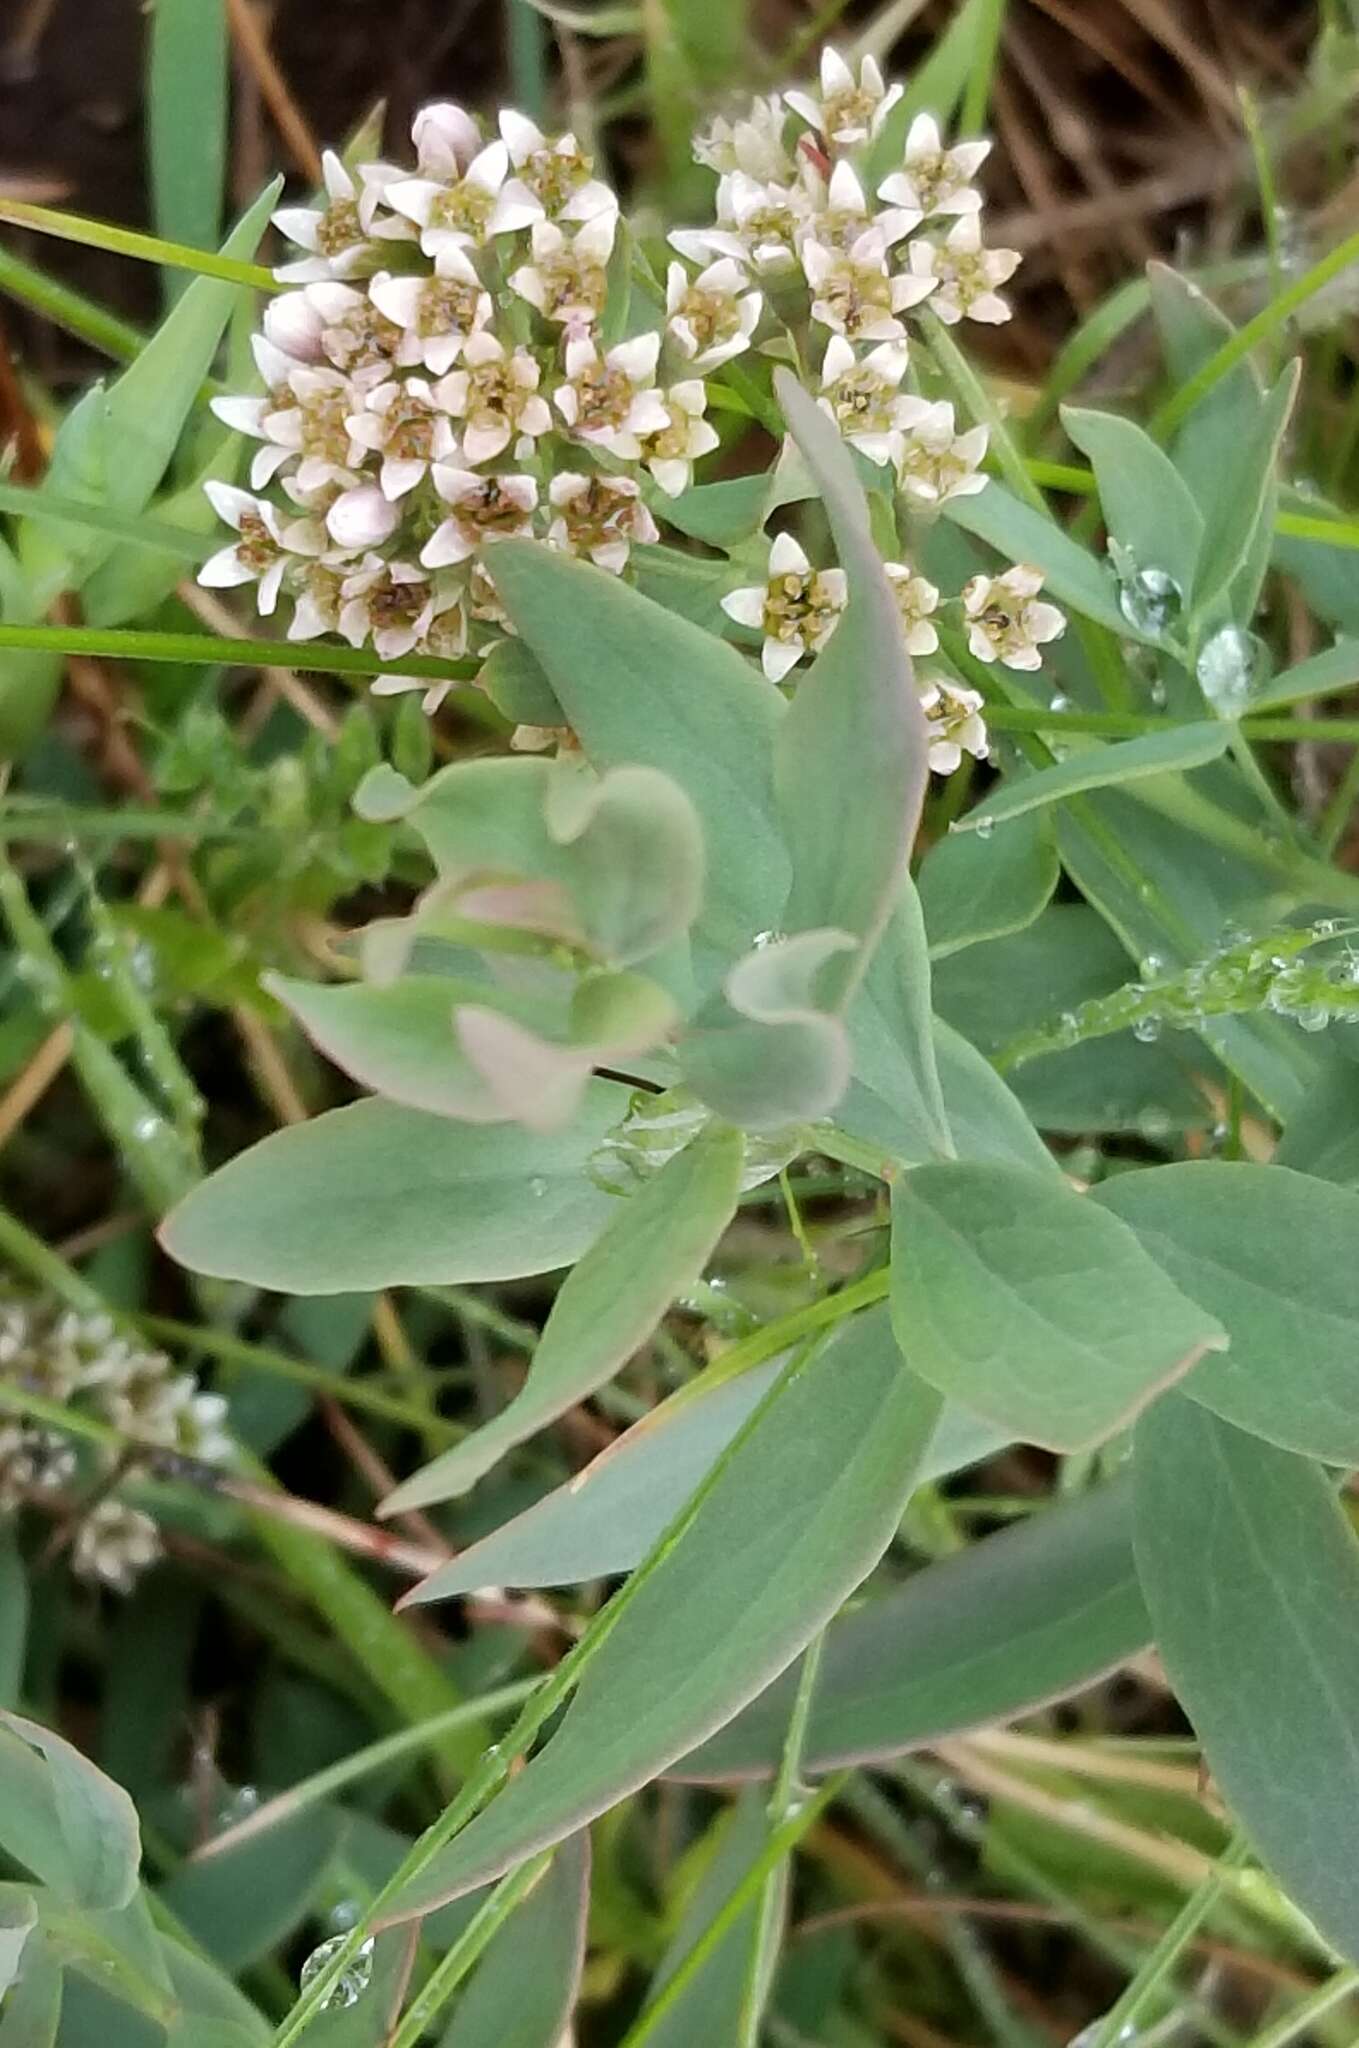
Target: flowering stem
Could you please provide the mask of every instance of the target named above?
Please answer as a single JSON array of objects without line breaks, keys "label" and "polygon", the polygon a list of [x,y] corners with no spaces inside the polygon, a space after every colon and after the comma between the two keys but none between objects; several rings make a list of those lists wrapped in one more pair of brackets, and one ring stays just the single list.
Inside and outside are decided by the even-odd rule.
[{"label": "flowering stem", "polygon": [[11,198],[0,198],[0,218],[60,239],[225,281],[247,288],[275,291],[278,287],[270,269],[102,222]]}]

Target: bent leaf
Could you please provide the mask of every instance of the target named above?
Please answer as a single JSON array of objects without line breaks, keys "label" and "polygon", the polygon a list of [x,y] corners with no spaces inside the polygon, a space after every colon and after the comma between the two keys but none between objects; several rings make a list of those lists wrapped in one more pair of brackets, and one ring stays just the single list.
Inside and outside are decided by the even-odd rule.
[{"label": "bent leaf", "polygon": [[891,1301],[894,1327],[908,1363],[932,1385],[1006,1427],[1017,1439],[1072,1452],[1103,1442],[1209,1349],[1223,1348],[1227,1340],[1218,1320],[1176,1289],[1128,1230],[1103,1209],[1044,1175],[1013,1166],[957,1162],[923,1167],[901,1177],[893,1192]]},{"label": "bent leaf", "polygon": [[819,489],[848,585],[848,604],[831,637],[799,684],[775,740],[775,789],[793,864],[792,886],[782,922],[792,932],[828,926],[850,932],[859,942],[857,954],[828,962],[821,982],[827,1008],[842,1005],[864,973],[900,890],[911,887],[907,868],[928,781],[928,734],[898,609],[869,529],[867,505],[846,446],[831,420],[788,372],[779,371],[774,381],[787,421]]},{"label": "bent leaf", "polygon": [[1112,538],[1130,553],[1138,568],[1167,571],[1185,598],[1193,589],[1204,533],[1204,520],[1197,504],[1171,460],[1145,432],[1132,421],[1107,413],[1065,405],[1061,410],[1062,424],[1074,445],[1091,459],[1105,523]]},{"label": "bent leaf", "polygon": [[853,934],[831,929],[773,938],[738,960],[725,979],[724,993],[710,1004],[679,1047],[681,1070],[692,1089],[721,1116],[750,1129],[766,1129],[819,1117],[832,1109],[843,1093],[850,1071],[849,1041],[841,1019],[827,1011],[819,992],[827,961],[856,947]]},{"label": "bent leaf", "polygon": [[[866,1602],[831,1625],[823,1649],[806,1745],[807,1767],[815,1771],[886,1759],[951,1734],[1017,1716],[1084,1688],[1144,1648],[1151,1632],[1132,1557],[1132,1491],[1124,1478],[1033,1516],[921,1570],[897,1590]],[[696,1781],[773,1774],[782,1754],[794,1682],[784,1677],[671,1774]]]},{"label": "bent leaf", "polygon": [[1193,1161],[1122,1175],[1099,1188],[1094,1199],[1134,1230],[1145,1249],[1181,1290],[1219,1320],[1231,1339],[1227,1353],[1204,1359],[1185,1383],[1184,1392],[1227,1420],[1286,1449],[1346,1466],[1359,1463],[1359,1196],[1333,1183],[1287,1169],[1221,1161]]},{"label": "bent leaf", "polygon": [[166,1252],[193,1270],[297,1294],[347,1293],[370,1287],[512,1278],[553,1270],[579,1258],[613,1214],[613,1199],[588,1180],[586,1163],[627,1109],[628,1089],[597,1079],[586,1088],[581,1114],[568,1130],[545,1137],[513,1127],[459,1126],[442,1117],[371,1099],[277,1132],[212,1175],[173,1210],[161,1228]]},{"label": "bent leaf", "polygon": [[[631,1196],[615,1199],[615,1212],[600,1237],[570,1273],[556,1297],[522,1391],[496,1419],[406,1481],[384,1502],[383,1513],[393,1514],[449,1498],[466,1491],[507,1452],[596,1391],[646,1341],[673,1300],[697,1280],[736,1207],[745,1150],[740,1132],[716,1125],[703,1132]],[[430,1600],[448,1596],[442,1569],[423,1582],[407,1600]]]},{"label": "bent leaf", "polygon": [[1359,1954],[1359,1549],[1331,1484],[1315,1466],[1237,1429],[1186,1398],[1172,1396],[1141,1420],[1135,1444],[1137,1562],[1161,1655],[1221,1789],[1261,1855],[1324,1936],[1352,1958]]},{"label": "bent leaf", "polygon": [[1022,826],[1017,819],[998,844],[990,837],[951,831],[931,848],[919,870],[918,886],[932,960],[944,958],[971,945],[1026,929],[1046,907],[1056,888],[1060,866],[1050,824],[1039,809],[1028,813]]},{"label": "bent leaf", "polygon": [[141,1836],[135,1807],[126,1792],[62,1737],[38,1723],[10,1712],[0,1712],[0,1725],[6,1732],[0,1740],[0,1839],[67,1902],[94,1911],[127,1907],[137,1889]]},{"label": "bent leaf", "polygon": [[732,1716],[794,1659],[881,1557],[897,1526],[938,1411],[938,1401],[903,1367],[884,1313],[861,1316],[817,1352],[790,1365],[718,1468],[688,1519],[587,1670],[557,1732],[493,1802],[394,1901],[388,1917],[405,1920],[474,1888],[580,1827],[652,1779]]}]

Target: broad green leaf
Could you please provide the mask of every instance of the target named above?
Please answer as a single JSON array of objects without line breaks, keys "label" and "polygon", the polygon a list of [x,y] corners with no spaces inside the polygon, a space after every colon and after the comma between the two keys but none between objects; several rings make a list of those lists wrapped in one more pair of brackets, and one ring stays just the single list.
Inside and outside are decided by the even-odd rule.
[{"label": "broad green leaf", "polygon": [[794,1659],[878,1561],[894,1533],[938,1414],[938,1401],[902,1366],[884,1313],[862,1316],[813,1355],[794,1360],[719,1465],[687,1519],[585,1673],[556,1733],[505,1789],[394,1901],[390,1917],[403,1920],[471,1889],[575,1830],[651,1780],[729,1719]]},{"label": "broad green leaf", "polygon": [[1073,444],[1091,459],[1105,522],[1111,538],[1128,551],[1138,568],[1163,570],[1171,576],[1186,599],[1193,589],[1204,535],[1204,517],[1173,463],[1140,427],[1118,415],[1068,406],[1061,409],[1062,423]]},{"label": "broad green leaf", "polygon": [[1183,1397],[1171,1397],[1141,1419],[1135,1445],[1137,1563],[1160,1654],[1223,1794],[1264,1860],[1324,1936],[1352,1958],[1359,1946],[1359,1547],[1332,1485],[1316,1466],[1247,1434]]},{"label": "broad green leaf", "polygon": [[934,1039],[946,1109],[958,1158],[1009,1161],[1055,1177],[1062,1169],[1044,1143],[1016,1094],[977,1048],[942,1018],[935,1018]]},{"label": "broad green leaf", "polygon": [[0,2003],[0,2048],[54,2048],[61,2016],[62,1998],[62,1971],[50,1945],[40,1933],[27,1941],[18,1978]]},{"label": "broad green leaf", "polygon": [[911,888],[908,867],[928,780],[928,736],[899,612],[869,528],[867,503],[845,445],[831,420],[788,372],[776,372],[776,389],[790,428],[816,482],[848,584],[847,606],[827,645],[800,681],[775,739],[775,790],[794,869],[789,897],[781,922],[789,932],[828,927],[848,931],[859,941],[858,952],[828,961],[821,988],[830,1006],[841,1006],[862,977],[900,891]]},{"label": "broad green leaf", "polygon": [[214,248],[219,235],[226,155],[227,101],[230,70],[225,0],[155,0],[150,20],[147,119],[153,216],[158,235],[199,248]]},{"label": "broad green leaf", "polygon": [[377,1100],[365,1101],[277,1132],[212,1175],[175,1209],[161,1228],[168,1254],[194,1270],[298,1294],[344,1293],[368,1287],[513,1278],[556,1269],[577,1259],[612,1216],[614,1199],[590,1183],[584,1169],[607,1133],[626,1113],[629,1091],[619,1084],[596,1080],[587,1087],[582,1114],[569,1130],[546,1136],[512,1127],[470,1127]]},{"label": "broad green leaf", "polygon": [[1229,1421],[1290,1450],[1338,1464],[1359,1465],[1359,1195],[1306,1174],[1227,1161],[1197,1161],[1121,1175],[1100,1187],[1094,1199],[1134,1230],[1144,1248],[1182,1291],[1220,1321],[1231,1342],[1227,1353],[1204,1359],[1184,1383],[1184,1391]]},{"label": "broad green leaf", "polygon": [[517,629],[539,660],[588,756],[598,768],[641,762],[666,772],[687,792],[701,820],[708,864],[708,887],[699,929],[728,960],[777,923],[789,888],[788,856],[778,828],[772,781],[772,739],[784,706],[781,694],[731,647],[595,568],[529,542],[505,541],[489,553],[487,565]]},{"label": "broad green leaf", "polygon": [[953,1148],[940,1074],[931,1003],[932,989],[925,927],[920,898],[913,888],[901,896],[847,1016],[854,1078],[887,1105],[900,1135],[889,1146],[915,1161],[949,1155]]},{"label": "broad green leaf", "polygon": [[1126,619],[1118,603],[1114,580],[1092,553],[1071,538],[1056,523],[993,480],[977,495],[948,498],[941,511],[955,524],[989,544],[1007,559],[1034,565],[1042,570],[1049,596],[1111,629],[1124,638],[1145,639]]},{"label": "broad green leaf", "polygon": [[[737,2042],[755,1940],[761,1917],[761,1901],[756,1897],[652,2029],[648,2048],[692,2048],[695,2043]],[[708,1833],[717,1836],[716,1846],[687,1904],[649,1988],[648,2003],[663,1991],[757,1859],[766,1844],[770,1828],[766,1799],[758,1789],[747,1789]],[[779,1879],[787,1881],[787,1861],[779,1866]],[[780,1897],[778,1918],[781,1924],[786,1901]]]},{"label": "broad green leaf", "polygon": [[971,945],[1024,929],[1043,911],[1055,891],[1060,870],[1050,824],[1038,809],[1011,825],[998,842],[989,837],[951,831],[931,848],[919,870],[918,887],[932,959],[944,958]]},{"label": "broad green leaf", "polygon": [[[496,1585],[530,1588],[573,1584],[613,1576],[639,1564],[765,1396],[787,1360],[780,1356],[706,1390],[695,1381],[631,1427],[576,1476],[464,1552],[438,1575],[445,1596]],[[992,1455],[1009,1441],[1005,1432],[953,1404],[946,1404],[921,1463],[917,1481],[922,1485],[964,1469]]]},{"label": "broad green leaf", "polygon": [[[587,1398],[645,1343],[672,1302],[698,1279],[734,1212],[739,1194],[745,1147],[739,1131],[714,1124],[668,1162],[633,1195],[616,1199],[615,1216],[568,1276],[557,1295],[520,1394],[496,1418],[396,1489],[383,1506],[387,1515],[427,1505],[465,1492],[509,1450]],[[442,1571],[436,1571],[413,1596],[427,1601],[447,1596]]]},{"label": "broad green leaf", "polygon": [[[833,1623],[825,1640],[805,1752],[811,1770],[884,1760],[953,1733],[1009,1719],[1081,1690],[1144,1648],[1151,1632],[1132,1557],[1130,1488],[1124,1478],[1034,1515],[922,1569],[896,1590],[867,1601]],[[671,1774],[699,1780],[770,1774],[778,1767],[795,1681],[786,1675]]]},{"label": "broad green leaf", "polygon": [[566,717],[539,662],[518,636],[510,635],[496,642],[488,654],[477,679],[478,683],[502,714],[516,723],[555,728],[566,724]]},{"label": "broad green leaf", "polygon": [[1345,1060],[1324,1071],[1285,1126],[1274,1154],[1274,1163],[1349,1187],[1359,1186],[1359,1069]]},{"label": "broad green leaf", "polygon": [[[123,1908],[136,1893],[141,1841],[136,1812],[128,1795],[66,1740],[40,1724],[10,1712],[2,1712],[0,1722],[7,1734],[0,1748],[0,1833],[23,1861],[71,1903],[93,1910]],[[12,1817],[30,1835],[11,1842],[8,1830]],[[30,1860],[30,1842],[40,1850],[41,1863]]]},{"label": "broad green leaf", "polygon": [[291,1937],[309,1915],[328,1878],[345,1829],[342,1818],[333,1807],[316,1806],[285,1819],[265,1834],[201,1859],[191,1858],[180,1865],[162,1886],[161,1895],[178,1920],[216,1962],[233,1975],[255,1963]]},{"label": "broad green leaf", "polygon": [[440,2048],[560,2048],[574,2008],[584,1962],[590,1874],[589,1835],[583,1831],[564,1841],[542,1879],[490,1943],[441,2040]]},{"label": "broad green leaf", "polygon": [[652,505],[657,517],[692,537],[719,548],[732,548],[759,532],[769,509],[771,478],[764,472],[695,486],[671,500],[658,495]]},{"label": "broad green leaf", "polygon": [[748,1129],[766,1129],[818,1118],[832,1109],[843,1094],[850,1072],[850,1043],[842,1020],[825,1009],[820,994],[827,962],[856,948],[855,936],[839,929],[805,931],[789,937],[771,935],[729,969],[721,993],[710,1001],[681,1042],[678,1061],[688,1086],[718,1114]]},{"label": "broad green leaf", "polygon": [[1204,1353],[1227,1342],[1219,1322],[1176,1289],[1128,1230],[1103,1209],[1044,1175],[1005,1165],[952,1162],[904,1174],[893,1189],[892,1312],[897,1338],[912,1369],[940,1391],[1001,1424],[1019,1439],[1066,1452],[1105,1441]]},{"label": "broad green leaf", "polygon": [[1090,790],[1111,787],[1202,766],[1223,756],[1230,738],[1230,728],[1220,721],[1206,721],[1153,732],[1126,741],[1084,744],[1050,767],[1010,779],[957,822],[955,830],[961,833],[990,830],[992,826]]},{"label": "broad green leaf", "polygon": [[[1196,405],[1174,437],[1171,454],[1207,520],[1214,516],[1231,447],[1257,418],[1262,398],[1260,381],[1250,360],[1244,358]],[[1177,385],[1186,381],[1236,332],[1232,323],[1199,286],[1161,262],[1148,265],[1151,306],[1171,382]]]},{"label": "broad green leaf", "polygon": [[1255,418],[1241,422],[1225,445],[1223,466],[1217,478],[1213,506],[1209,511],[1192,602],[1195,612],[1205,612],[1226,594],[1250,553],[1258,526],[1262,502],[1274,484],[1279,448],[1296,398],[1301,368],[1300,361],[1292,362],[1255,410]]}]

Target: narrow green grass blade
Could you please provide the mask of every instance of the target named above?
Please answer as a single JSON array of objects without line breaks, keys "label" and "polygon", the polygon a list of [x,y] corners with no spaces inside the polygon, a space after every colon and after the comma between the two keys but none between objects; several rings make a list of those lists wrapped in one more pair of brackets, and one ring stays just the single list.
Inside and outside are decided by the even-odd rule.
[{"label": "narrow green grass blade", "polygon": [[[219,241],[227,143],[228,44],[225,0],[156,0],[150,19],[147,94],[147,136],[153,216],[157,232],[168,241],[214,250]],[[171,273],[167,280],[167,296],[174,298],[182,288]]]}]

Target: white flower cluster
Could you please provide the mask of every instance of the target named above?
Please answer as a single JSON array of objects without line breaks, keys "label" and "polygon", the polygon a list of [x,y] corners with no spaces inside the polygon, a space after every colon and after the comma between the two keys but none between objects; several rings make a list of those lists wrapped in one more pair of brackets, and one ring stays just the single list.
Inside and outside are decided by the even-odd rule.
[{"label": "white flower cluster", "polygon": [[[646,303],[648,273],[618,274],[631,259],[615,196],[571,133],[551,138],[519,112],[501,111],[493,138],[456,104],[427,106],[413,122],[414,171],[325,157],[326,204],[279,211],[275,223],[305,254],[276,273],[287,289],[269,304],[254,348],[264,395],[214,400],[219,417],[259,442],[247,491],[210,483],[212,502],[237,535],[200,573],[209,586],[255,585],[261,613],[291,597],[290,639],[336,633],[398,665],[408,654],[478,658],[510,629],[481,556],[503,536],[532,536],[621,574],[719,438],[707,417],[711,380],[746,351],[766,345],[812,363],[822,405],[869,462],[891,470],[907,508],[922,512],[985,487],[986,427],[960,429],[951,404],[913,389],[906,316],[926,303],[943,322],[1006,320],[1010,310],[999,293],[1020,258],[982,243],[977,175],[991,145],[981,140],[947,147],[932,116],[918,115],[888,176],[874,169],[884,122],[901,96],[869,58],[855,71],[827,49],[818,89],[758,98],[741,118],[716,120],[694,150],[718,175],[714,221],[669,235],[674,253],[644,332],[619,333]],[[813,569],[793,539],[775,542],[767,585],[731,594],[728,614],[764,633],[764,668],[776,680],[825,642],[845,601],[841,575]],[[1061,615],[1010,588],[1016,569],[965,615],[975,656],[1028,668]],[[940,770],[986,748],[979,696],[951,679],[922,680]],[[934,652],[937,592],[906,564],[889,564],[912,653]],[[373,684],[383,695],[418,687],[433,711],[449,686],[394,673]]]},{"label": "white flower cluster", "polygon": [[[202,1391],[191,1375],[174,1373],[170,1359],[122,1338],[109,1316],[80,1314],[37,1297],[0,1295],[0,1380],[106,1423],[134,1443],[212,1463],[225,1463],[233,1449],[225,1428],[227,1407],[221,1395]],[[78,1574],[127,1593],[139,1572],[161,1555],[159,1536],[152,1518],[116,1499],[104,1499],[83,1518],[73,1548],[73,1565]],[[36,1495],[65,1489],[80,1474],[74,1441],[58,1430],[17,1418],[0,1425],[0,1514],[12,1515]]]},{"label": "white flower cluster", "polygon": [[[615,340],[604,328],[619,237],[618,201],[571,134],[551,139],[521,114],[504,110],[492,141],[462,108],[446,103],[425,108],[414,122],[415,174],[379,162],[350,171],[328,154],[324,209],[282,209],[276,223],[307,255],[277,273],[292,288],[270,303],[254,349],[265,395],[216,400],[219,417],[259,441],[248,492],[209,485],[214,504],[238,536],[206,564],[200,580],[220,587],[256,582],[260,611],[271,613],[285,587],[295,602],[288,637],[303,641],[331,631],[394,662],[413,652],[453,658],[484,653],[508,628],[478,554],[503,536],[534,536],[622,573],[634,545],[659,538],[642,478],[674,497],[690,485],[695,460],[717,446],[703,373],[735,352],[714,293],[680,293],[664,326]],[[374,684],[381,694],[427,685],[398,674]],[[754,293],[742,317],[752,328],[761,301]],[[626,306],[631,283],[623,278],[612,302]],[[448,685],[425,691],[432,711]],[[272,485],[287,505],[258,495]]]}]

